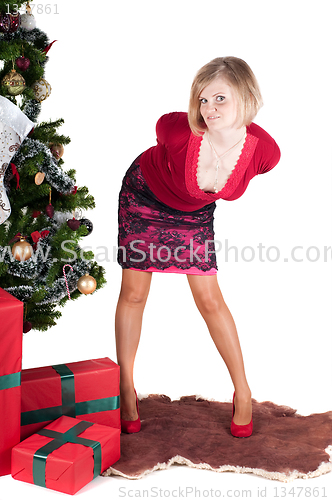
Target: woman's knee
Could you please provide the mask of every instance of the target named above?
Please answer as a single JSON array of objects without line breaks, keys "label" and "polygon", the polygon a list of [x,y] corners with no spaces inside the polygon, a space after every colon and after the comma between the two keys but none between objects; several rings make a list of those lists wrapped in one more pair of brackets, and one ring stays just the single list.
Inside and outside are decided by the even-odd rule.
[{"label": "woman's knee", "polygon": [[223,306],[224,302],[221,295],[220,296],[209,294],[200,294],[199,297],[196,297],[196,303],[199,309],[203,316],[207,315],[216,314],[222,311]]},{"label": "woman's knee", "polygon": [[147,298],[148,294],[143,290],[142,289],[130,288],[126,287],[121,290],[120,297],[120,299],[124,301],[129,305],[134,306],[139,306],[146,303]]},{"label": "woman's knee", "polygon": [[149,292],[150,287],[151,277],[146,275],[148,273],[144,273],[137,271],[135,274],[131,273],[124,273],[122,283],[120,294],[120,300],[125,301],[128,305],[135,306],[139,306],[145,303],[147,299]]},{"label": "woman's knee", "polygon": [[193,276],[194,277],[188,276],[188,280],[195,300],[197,306],[203,316],[210,314],[214,314],[220,312],[225,305],[223,297],[217,281],[215,277],[210,277],[204,278]]}]

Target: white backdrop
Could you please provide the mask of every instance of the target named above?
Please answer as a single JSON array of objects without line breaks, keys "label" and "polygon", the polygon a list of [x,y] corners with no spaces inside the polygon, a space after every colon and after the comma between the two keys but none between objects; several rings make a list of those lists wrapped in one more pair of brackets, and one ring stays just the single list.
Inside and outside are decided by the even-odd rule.
[{"label": "white backdrop", "polygon": [[[255,121],[272,135],[280,146],[282,157],[278,166],[268,174],[252,180],[244,196],[235,202],[218,201],[215,222],[216,238],[223,244],[218,256],[220,286],[237,325],[253,397],[259,401],[269,400],[296,408],[302,415],[331,411],[331,190],[331,81],[330,54],[331,40],[327,1],[317,0],[314,5],[306,0],[281,0],[277,2],[236,0],[232,2],[184,0],[101,1],[97,3],[58,0],[53,4],[38,0],[40,15],[34,10],[38,27],[47,33],[51,41],[58,40],[51,49],[45,75],[52,87],[51,96],[43,103],[40,121],[64,117],[65,125],[58,131],[71,137],[72,143],[65,147],[64,168],[77,168],[77,185],[86,185],[96,201],[96,209],[85,214],[94,224],[94,232],[82,241],[82,245],[92,247],[107,272],[108,284],[103,290],[66,305],[56,327],[44,333],[33,331],[24,336],[23,369],[107,356],[115,360],[114,317],[121,279],[121,269],[115,258],[117,239],[117,199],[123,175],[137,155],[155,143],[155,123],[161,114],[187,110],[191,82],[197,70],[214,57],[232,55],[245,59],[258,77],[265,104]],[[155,273],[145,313],[142,336],[135,367],[135,385],[139,394],[162,393],[174,398],[194,394],[229,402],[233,391],[229,375],[194,304],[185,276]],[[237,497],[236,490],[249,489],[253,498],[258,488],[267,488],[267,499],[282,493],[280,483],[238,474],[218,474],[174,466],[171,471],[155,473],[140,481],[100,477],[80,493],[85,500],[97,495],[100,500],[130,496],[129,489],[141,492],[148,488],[187,487],[229,489]],[[17,482],[8,477],[0,479],[0,500],[6,499],[5,490],[16,498],[56,498],[60,494]],[[309,482],[297,481],[291,485],[317,487],[332,493],[330,474]],[[238,248],[238,262],[234,250],[226,251],[226,245]],[[260,259],[258,245],[265,247]],[[51,5],[51,13],[46,15],[46,5]],[[290,255],[296,246],[295,259]]]}]

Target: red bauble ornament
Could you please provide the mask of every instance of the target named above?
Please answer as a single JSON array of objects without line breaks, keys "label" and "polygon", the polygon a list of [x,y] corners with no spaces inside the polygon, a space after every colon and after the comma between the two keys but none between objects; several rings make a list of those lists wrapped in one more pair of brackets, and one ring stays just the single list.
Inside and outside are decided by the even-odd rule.
[{"label": "red bauble ornament", "polygon": [[45,211],[47,216],[51,218],[53,218],[54,214],[54,208],[51,204],[50,202],[49,204],[46,208]]},{"label": "red bauble ornament", "polygon": [[74,231],[75,231],[79,228],[81,224],[80,221],[74,218],[67,221],[67,223],[68,227]]},{"label": "red bauble ornament", "polygon": [[0,16],[0,32],[5,33],[12,33],[16,31],[20,25],[21,19],[20,13],[15,14],[5,13],[1,13]]},{"label": "red bauble ornament", "polygon": [[23,56],[20,57],[15,60],[17,66],[21,71],[25,71],[29,68],[30,64],[30,60],[27,58]]},{"label": "red bauble ornament", "polygon": [[23,326],[23,333],[28,333],[32,328],[32,323],[28,321],[24,321]]},{"label": "red bauble ornament", "polygon": [[41,211],[34,210],[32,214],[32,217],[35,218],[39,217],[40,214],[41,216]]}]

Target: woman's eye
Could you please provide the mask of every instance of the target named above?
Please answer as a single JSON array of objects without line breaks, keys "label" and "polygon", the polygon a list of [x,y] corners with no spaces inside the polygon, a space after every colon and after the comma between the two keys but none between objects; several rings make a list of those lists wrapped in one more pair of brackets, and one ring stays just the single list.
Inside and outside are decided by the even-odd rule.
[{"label": "woman's eye", "polygon": [[222,102],[225,98],[222,96],[217,96],[216,99],[218,102]]},{"label": "woman's eye", "polygon": [[203,98],[200,99],[201,104],[203,104],[207,103],[207,99]]}]

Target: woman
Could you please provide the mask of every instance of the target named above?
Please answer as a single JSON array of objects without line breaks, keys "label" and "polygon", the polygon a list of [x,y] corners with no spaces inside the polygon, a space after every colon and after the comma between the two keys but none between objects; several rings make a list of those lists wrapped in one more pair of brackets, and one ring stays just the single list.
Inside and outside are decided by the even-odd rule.
[{"label": "woman", "polygon": [[150,287],[152,272],[173,272],[186,274],[196,304],[206,323],[212,338],[229,371],[234,387],[231,433],[238,438],[251,436],[253,426],[252,419],[251,392],[246,378],[240,345],[234,320],[224,301],[217,280],[217,269],[214,244],[213,215],[216,199],[235,200],[241,196],[254,176],[271,170],[279,161],[280,151],[274,140],[261,128],[252,122],[262,104],[261,94],[254,74],[243,60],[233,57],[221,57],[213,60],[198,71],[192,85],[188,113],[172,113],[162,116],[157,123],[157,145],[144,152],[131,166],[124,177],[119,199],[119,244],[118,261],[123,269],[122,284],[115,319],[117,354],[120,372],[121,425],[123,432],[137,432],[141,429],[133,377],[133,367],[140,336],[143,313]]}]

